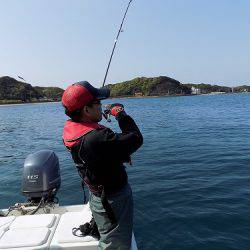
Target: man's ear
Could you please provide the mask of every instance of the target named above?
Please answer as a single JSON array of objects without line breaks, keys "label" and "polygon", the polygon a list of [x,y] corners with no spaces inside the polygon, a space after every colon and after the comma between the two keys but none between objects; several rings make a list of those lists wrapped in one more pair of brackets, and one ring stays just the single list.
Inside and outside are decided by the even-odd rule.
[{"label": "man's ear", "polygon": [[89,113],[89,111],[88,106],[84,106],[82,112],[84,113],[82,114],[88,115]]}]

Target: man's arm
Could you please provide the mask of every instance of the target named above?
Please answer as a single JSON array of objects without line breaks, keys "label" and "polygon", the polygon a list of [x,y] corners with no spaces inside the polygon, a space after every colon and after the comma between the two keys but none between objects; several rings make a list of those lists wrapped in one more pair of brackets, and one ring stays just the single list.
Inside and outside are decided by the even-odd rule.
[{"label": "man's arm", "polygon": [[107,128],[99,129],[92,132],[87,136],[86,145],[85,150],[89,148],[92,152],[88,151],[90,155],[95,155],[99,157],[105,161],[117,161],[128,162],[131,154],[135,152],[143,143],[143,138],[141,132],[132,118],[124,112],[120,112],[117,116],[118,123],[122,133],[114,133],[111,129]]},{"label": "man's arm", "polygon": [[141,133],[138,127],[133,119],[128,115],[124,112],[122,112],[118,114],[116,118],[118,121],[119,126],[122,132],[120,133],[115,133],[109,129],[105,131],[105,136],[103,141],[103,145],[104,144],[109,148],[110,152],[115,152],[118,156],[123,155],[127,158],[133,153],[141,146],[143,142],[143,138]]}]

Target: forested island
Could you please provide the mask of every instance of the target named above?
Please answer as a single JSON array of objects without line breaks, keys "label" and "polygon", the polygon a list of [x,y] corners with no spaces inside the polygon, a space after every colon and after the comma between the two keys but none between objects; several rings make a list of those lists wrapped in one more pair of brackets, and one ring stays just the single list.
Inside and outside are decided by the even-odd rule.
[{"label": "forested island", "polygon": [[0,104],[24,103],[37,102],[47,102],[60,101],[64,90],[60,88],[56,87],[40,87],[36,86],[34,87],[30,84],[23,82],[7,76],[3,76],[5,77],[0,77]]},{"label": "forested island", "polygon": [[[136,97],[159,96],[173,96],[188,95],[211,94],[229,93],[250,92],[250,86],[246,85],[235,87],[229,87],[217,85],[205,84],[203,83],[199,84],[187,83],[185,84],[166,76],[161,76],[157,77],[138,77],[131,80],[113,84],[108,84],[107,86],[111,92],[111,97]],[[64,90],[57,87],[44,87],[32,86],[32,85],[7,76],[0,77],[0,104],[17,103],[43,102],[60,101]]]},{"label": "forested island", "polygon": [[172,96],[185,95],[208,94],[231,93],[246,92],[250,92],[250,86],[245,85],[236,87],[229,87],[217,85],[205,84],[204,83],[198,84],[188,83],[184,84],[174,79],[164,76],[157,77],[149,78],[143,77],[139,77],[129,81],[125,81],[120,83],[112,84],[107,85],[111,92],[111,97],[138,96]]}]

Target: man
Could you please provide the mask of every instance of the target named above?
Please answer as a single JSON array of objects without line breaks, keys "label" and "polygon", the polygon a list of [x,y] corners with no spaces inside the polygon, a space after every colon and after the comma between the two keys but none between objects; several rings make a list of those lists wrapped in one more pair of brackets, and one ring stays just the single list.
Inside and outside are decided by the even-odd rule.
[{"label": "man", "polygon": [[65,145],[70,151],[80,176],[88,187],[90,191],[89,203],[92,214],[95,220],[100,234],[99,249],[120,249],[125,250],[130,249],[131,243],[133,220],[133,203],[132,192],[127,179],[127,175],[123,163],[130,162],[130,156],[143,144],[143,138],[137,126],[132,118],[124,112],[123,104],[115,104],[109,105],[108,113],[116,118],[122,133],[115,133],[110,129],[99,124],[102,118],[101,100],[109,97],[109,89],[96,89],[86,81],[76,83],[68,87],[63,94],[62,101],[66,114],[72,119],[66,121],[63,134],[63,140]]}]

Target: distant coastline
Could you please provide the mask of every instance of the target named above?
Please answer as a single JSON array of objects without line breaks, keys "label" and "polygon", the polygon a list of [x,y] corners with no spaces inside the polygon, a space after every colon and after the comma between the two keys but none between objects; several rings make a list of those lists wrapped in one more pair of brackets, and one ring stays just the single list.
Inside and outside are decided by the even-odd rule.
[{"label": "distant coastline", "polygon": [[215,93],[199,94],[186,94],[180,95],[182,94],[172,95],[163,95],[147,96],[114,96],[116,97],[112,96],[108,99],[121,99],[137,98],[135,99],[144,98],[153,98],[170,97],[176,97],[191,96],[189,97],[199,96],[222,95],[226,95],[233,94],[231,95],[238,94],[245,94],[250,93],[250,92],[230,92],[226,93],[222,92]]},{"label": "distant coastline", "polygon": [[56,103],[61,102],[60,100],[56,101],[55,100],[39,101],[35,100],[37,101],[23,102],[19,100],[15,100],[11,101],[9,100],[3,101],[5,100],[0,100],[0,106],[15,105],[21,105],[32,104],[47,103]]},{"label": "distant coastline", "polygon": [[[168,97],[173,98],[173,97],[194,96],[208,96],[217,95],[240,94],[245,94],[250,93],[250,92],[233,92],[229,93],[216,93],[200,94],[194,95],[190,94],[182,95],[167,95],[149,96],[123,96],[111,97],[108,99],[135,99],[152,98],[157,98]],[[16,101],[10,102],[3,102],[3,100],[0,100],[0,106],[4,106],[21,105],[33,104],[48,103],[60,103],[61,101],[62,100],[55,101],[51,100],[45,101],[40,101],[22,102],[19,101],[15,102]]]},{"label": "distant coastline", "polygon": [[[200,84],[188,83],[181,83],[181,82],[166,76],[161,76],[157,77],[138,77],[128,81],[106,85],[105,87],[110,89],[110,98],[139,98],[162,97],[190,96],[199,95],[213,95],[235,93],[246,93],[250,92],[250,86],[246,85],[243,85],[235,87],[231,87],[201,83]],[[27,83],[15,79],[8,76],[0,77],[0,105],[22,104],[56,102],[60,102],[64,91],[64,89],[56,87],[45,87],[33,86]]]},{"label": "distant coastline", "polygon": [[117,97],[117,98],[126,96],[127,97],[167,96],[186,96],[190,95],[217,94],[235,93],[246,92],[250,92],[250,86],[246,85],[243,85],[235,87],[231,87],[223,86],[215,84],[216,85],[202,83],[198,84],[190,83],[181,83],[181,82],[166,76],[160,76],[151,78],[143,77],[138,77],[128,81],[112,84],[107,85],[111,92],[111,97]]}]

